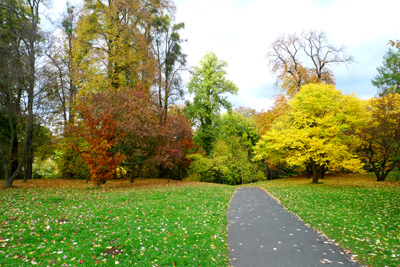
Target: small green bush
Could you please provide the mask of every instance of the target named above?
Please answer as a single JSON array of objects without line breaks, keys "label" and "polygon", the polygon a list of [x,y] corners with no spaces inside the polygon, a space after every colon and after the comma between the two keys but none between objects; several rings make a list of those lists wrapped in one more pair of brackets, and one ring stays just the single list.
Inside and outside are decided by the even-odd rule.
[{"label": "small green bush", "polygon": [[58,177],[59,171],[56,162],[50,158],[48,158],[44,160],[35,160],[35,161],[32,166],[33,178],[34,179],[42,179],[40,178],[49,179],[54,179]]},{"label": "small green bush", "polygon": [[392,182],[400,181],[400,171],[397,169],[389,173],[386,179],[387,181]]},{"label": "small green bush", "polygon": [[263,171],[259,169],[256,173],[253,178],[253,182],[264,181],[266,180],[266,178]]}]

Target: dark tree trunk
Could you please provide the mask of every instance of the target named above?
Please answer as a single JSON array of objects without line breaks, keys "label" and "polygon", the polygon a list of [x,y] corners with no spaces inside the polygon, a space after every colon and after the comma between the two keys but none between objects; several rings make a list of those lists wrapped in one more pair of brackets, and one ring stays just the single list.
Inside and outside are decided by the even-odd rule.
[{"label": "dark tree trunk", "polygon": [[24,182],[28,182],[26,181],[32,179],[33,169],[33,159],[32,142],[33,142],[32,137],[33,133],[30,133],[28,138],[29,145],[26,157],[25,167],[24,174]]},{"label": "dark tree trunk", "polygon": [[388,175],[392,169],[388,169],[390,170],[380,172],[378,171],[375,172],[376,178],[377,176],[377,181],[382,182],[380,181],[385,181]]},{"label": "dark tree trunk", "polygon": [[320,176],[320,168],[319,164],[318,164],[314,162],[312,162],[311,165],[313,173],[312,183],[318,183]]},{"label": "dark tree trunk", "polygon": [[13,181],[13,179],[5,179],[5,187],[10,188],[8,187],[12,187]]},{"label": "dark tree trunk", "polygon": [[19,163],[18,150],[18,144],[17,125],[15,121],[13,121],[13,129],[14,133],[13,134],[14,138],[12,143],[11,160],[11,174],[13,174],[18,168]]},{"label": "dark tree trunk", "polygon": [[306,167],[307,179],[310,179],[311,177],[312,172],[312,168],[309,163]]},{"label": "dark tree trunk", "polygon": [[33,147],[32,149],[33,143],[33,127],[28,134],[28,148],[25,166],[24,181],[25,182],[27,182],[27,180],[31,180],[32,179],[33,169],[32,171],[33,159]]},{"label": "dark tree trunk", "polygon": [[135,171],[135,166],[132,166],[131,174],[130,183],[133,183],[134,181],[134,177],[135,173],[134,169]]},{"label": "dark tree trunk", "polygon": [[328,169],[327,167],[323,166],[321,166],[320,169],[320,178],[323,179],[324,179],[324,175]]},{"label": "dark tree trunk", "polygon": [[[385,168],[381,166],[386,166],[387,158],[385,158],[380,164],[376,164],[376,162],[371,161],[371,158],[369,162],[370,162],[372,169],[375,174],[377,178],[377,181],[385,181],[387,176],[394,168],[395,167],[390,167],[389,169],[385,170],[383,169]],[[378,165],[379,167],[375,166]]]}]

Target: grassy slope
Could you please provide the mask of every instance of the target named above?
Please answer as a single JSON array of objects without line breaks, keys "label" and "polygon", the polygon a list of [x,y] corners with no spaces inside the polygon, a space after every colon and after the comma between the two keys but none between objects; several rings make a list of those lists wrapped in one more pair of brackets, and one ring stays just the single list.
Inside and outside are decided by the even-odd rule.
[{"label": "grassy slope", "polygon": [[227,235],[227,220],[226,215],[229,201],[235,188],[230,186],[172,182],[167,184],[165,180],[146,180],[136,181],[135,186],[122,182],[108,183],[99,189],[91,189],[91,185],[78,181],[55,180],[49,187],[48,181],[31,181],[27,184],[16,182],[18,189],[0,190],[0,266],[30,266],[34,265],[47,266],[51,265],[62,266],[133,266],[227,266],[228,262],[226,241]]},{"label": "grassy slope", "polygon": [[296,214],[305,222],[322,232],[348,250],[363,264],[370,264],[374,266],[400,266],[400,183],[377,183],[374,178],[363,175],[334,175],[321,180],[322,184],[312,184],[305,177],[297,177],[258,183],[256,185],[261,186],[274,195],[287,209]]}]

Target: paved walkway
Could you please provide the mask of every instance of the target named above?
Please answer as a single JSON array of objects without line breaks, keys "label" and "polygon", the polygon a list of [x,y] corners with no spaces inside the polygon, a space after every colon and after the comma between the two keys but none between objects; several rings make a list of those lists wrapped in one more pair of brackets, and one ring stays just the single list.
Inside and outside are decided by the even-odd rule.
[{"label": "paved walkway", "polygon": [[249,267],[270,266],[275,267],[298,266],[302,267],[313,266],[360,266],[358,263],[350,261],[349,255],[345,254],[342,249],[333,244],[333,243],[317,234],[312,228],[308,227],[300,220],[281,206],[281,205],[262,189],[255,187],[245,187],[237,189],[231,201],[228,213],[228,240],[230,265],[236,267]]}]

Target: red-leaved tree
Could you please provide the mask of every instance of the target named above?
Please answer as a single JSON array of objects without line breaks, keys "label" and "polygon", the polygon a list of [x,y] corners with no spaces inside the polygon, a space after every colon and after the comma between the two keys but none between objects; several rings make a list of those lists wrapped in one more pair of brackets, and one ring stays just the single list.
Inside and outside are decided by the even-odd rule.
[{"label": "red-leaved tree", "polygon": [[172,112],[165,119],[165,111],[158,105],[155,96],[140,84],[134,87],[122,87],[117,90],[111,90],[90,94],[88,98],[84,99],[82,103],[88,103],[87,106],[79,105],[78,108],[83,116],[84,126],[90,125],[94,126],[88,131],[80,131],[91,135],[79,135],[87,139],[89,144],[93,143],[92,139],[99,139],[90,136],[97,135],[94,131],[103,129],[108,131],[101,134],[107,134],[103,139],[112,147],[118,143],[119,150],[123,155],[123,162],[120,153],[112,154],[109,149],[106,155],[99,149],[93,150],[90,145],[92,156],[101,157],[111,157],[109,160],[110,168],[113,162],[115,167],[119,164],[131,170],[131,182],[135,174],[136,166],[148,166],[158,171],[158,176],[168,176],[175,175],[179,179],[182,172],[186,170],[190,163],[186,157],[189,149],[193,147],[192,138],[193,134],[188,120],[181,114]]},{"label": "red-leaved tree", "polygon": [[74,129],[76,130],[78,134],[85,142],[79,146],[72,145],[72,148],[78,152],[82,156],[83,160],[88,166],[90,173],[90,177],[92,181],[96,182],[98,186],[113,177],[116,171],[118,166],[125,157],[125,156],[118,152],[114,153],[112,151],[114,147],[118,142],[122,135],[117,135],[116,130],[117,122],[113,120],[112,113],[111,111],[105,111],[97,109],[96,107],[85,102],[81,102],[77,107],[77,110],[81,113],[82,119]]}]

